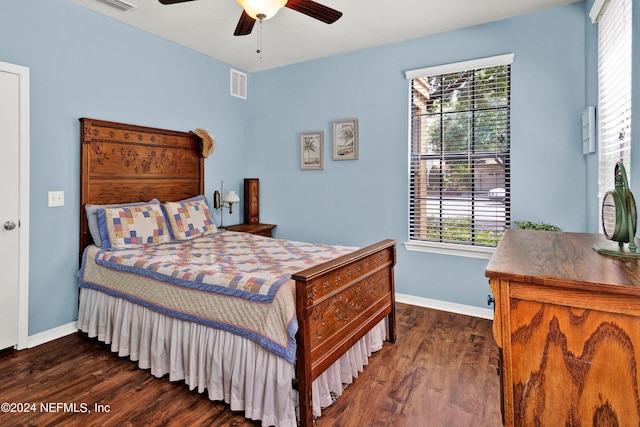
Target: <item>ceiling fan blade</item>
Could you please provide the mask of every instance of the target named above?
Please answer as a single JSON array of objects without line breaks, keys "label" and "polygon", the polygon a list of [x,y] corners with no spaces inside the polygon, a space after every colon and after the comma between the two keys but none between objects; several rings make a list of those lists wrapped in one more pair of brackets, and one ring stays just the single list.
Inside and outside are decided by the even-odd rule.
[{"label": "ceiling fan blade", "polygon": [[252,30],[255,23],[255,20],[244,11],[243,12],[239,20],[236,28],[234,32],[234,36],[239,36],[246,35],[250,34]]},{"label": "ceiling fan blade", "polygon": [[342,12],[323,5],[311,0],[289,0],[286,7],[314,18],[326,23],[331,24],[336,21],[342,16]]},{"label": "ceiling fan blade", "polygon": [[161,4],[166,5],[180,3],[192,1],[194,0],[158,0]]}]

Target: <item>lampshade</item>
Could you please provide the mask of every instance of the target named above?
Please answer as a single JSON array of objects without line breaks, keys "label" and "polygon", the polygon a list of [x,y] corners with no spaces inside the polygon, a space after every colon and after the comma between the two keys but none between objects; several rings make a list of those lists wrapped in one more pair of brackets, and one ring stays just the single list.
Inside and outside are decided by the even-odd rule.
[{"label": "lampshade", "polygon": [[236,203],[240,201],[239,197],[234,190],[230,190],[225,194],[223,198],[223,202],[232,203]]},{"label": "lampshade", "polygon": [[[279,10],[285,6],[288,0],[237,0],[237,3],[241,5],[245,12],[254,19],[263,20],[272,18]],[[261,14],[261,18],[257,17]]]}]

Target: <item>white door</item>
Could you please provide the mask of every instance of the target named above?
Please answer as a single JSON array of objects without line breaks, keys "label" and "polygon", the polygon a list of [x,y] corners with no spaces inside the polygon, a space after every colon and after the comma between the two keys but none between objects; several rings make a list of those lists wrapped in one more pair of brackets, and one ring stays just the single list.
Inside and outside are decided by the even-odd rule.
[{"label": "white door", "polygon": [[17,346],[19,339],[19,318],[21,275],[21,258],[24,254],[21,250],[20,225],[20,174],[21,132],[23,128],[21,124],[21,116],[24,110],[21,105],[21,92],[24,76],[19,73],[7,70],[6,64],[0,63],[0,225],[0,349]]}]

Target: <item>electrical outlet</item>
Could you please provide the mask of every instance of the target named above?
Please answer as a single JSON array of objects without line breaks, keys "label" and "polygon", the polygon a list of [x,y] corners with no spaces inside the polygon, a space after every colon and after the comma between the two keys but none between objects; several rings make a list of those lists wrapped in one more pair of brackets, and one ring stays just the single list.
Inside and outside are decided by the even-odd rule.
[{"label": "electrical outlet", "polygon": [[48,207],[57,207],[64,206],[64,191],[49,191],[48,194]]}]

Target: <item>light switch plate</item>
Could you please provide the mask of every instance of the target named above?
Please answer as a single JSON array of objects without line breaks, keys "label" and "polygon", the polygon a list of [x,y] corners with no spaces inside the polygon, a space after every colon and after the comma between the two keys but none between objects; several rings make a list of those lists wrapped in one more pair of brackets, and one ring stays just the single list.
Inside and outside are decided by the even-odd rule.
[{"label": "light switch plate", "polygon": [[48,194],[48,207],[57,207],[64,206],[64,191],[49,191]]}]

